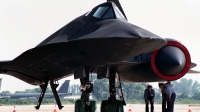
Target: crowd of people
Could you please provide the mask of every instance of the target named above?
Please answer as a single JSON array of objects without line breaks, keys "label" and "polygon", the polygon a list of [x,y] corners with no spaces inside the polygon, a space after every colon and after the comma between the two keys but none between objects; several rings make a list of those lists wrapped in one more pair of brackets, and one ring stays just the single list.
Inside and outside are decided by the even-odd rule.
[{"label": "crowd of people", "polygon": [[[174,103],[176,98],[176,94],[172,84],[171,85],[171,81],[167,81],[167,83],[158,83],[159,88],[161,89],[162,97],[162,112],[174,112]],[[151,106],[150,112],[154,112],[154,103],[155,95],[155,91],[153,90],[151,85],[148,85],[144,92],[144,98],[146,105],[146,109],[145,107],[146,112],[149,112],[149,102]]]}]

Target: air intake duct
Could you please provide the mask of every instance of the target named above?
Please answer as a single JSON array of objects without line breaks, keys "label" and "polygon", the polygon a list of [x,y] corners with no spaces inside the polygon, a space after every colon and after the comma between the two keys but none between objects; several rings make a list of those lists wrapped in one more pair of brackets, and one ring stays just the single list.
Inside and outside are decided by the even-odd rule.
[{"label": "air intake duct", "polygon": [[162,48],[158,50],[152,52],[151,57],[151,66],[155,74],[161,78],[165,80],[176,80],[184,76],[188,71],[190,67],[191,62],[190,55],[186,47],[180,43],[176,41],[172,40],[168,40],[168,43]]}]

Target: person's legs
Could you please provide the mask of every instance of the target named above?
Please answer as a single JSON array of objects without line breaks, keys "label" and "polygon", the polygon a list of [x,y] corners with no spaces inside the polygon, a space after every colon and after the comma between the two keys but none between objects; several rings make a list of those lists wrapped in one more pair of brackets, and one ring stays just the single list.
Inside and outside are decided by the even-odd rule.
[{"label": "person's legs", "polygon": [[149,112],[149,105],[150,99],[151,98],[147,97],[146,108],[146,112]]},{"label": "person's legs", "polygon": [[148,108],[149,103],[149,99],[146,103],[146,112],[149,112],[149,106]]},{"label": "person's legs", "polygon": [[172,109],[173,111],[172,106],[174,101],[173,98],[173,93],[170,98],[171,99],[170,102],[168,97],[167,100],[167,112],[173,112]]},{"label": "person's legs", "polygon": [[154,112],[154,100],[153,102],[151,98],[150,102],[151,106],[151,112]]},{"label": "person's legs", "polygon": [[166,108],[167,98],[166,94],[163,94],[162,103],[162,112],[166,112]]},{"label": "person's legs", "polygon": [[171,97],[171,106],[170,104],[171,108],[170,112],[174,112],[174,104],[176,96],[176,94],[174,92]]}]

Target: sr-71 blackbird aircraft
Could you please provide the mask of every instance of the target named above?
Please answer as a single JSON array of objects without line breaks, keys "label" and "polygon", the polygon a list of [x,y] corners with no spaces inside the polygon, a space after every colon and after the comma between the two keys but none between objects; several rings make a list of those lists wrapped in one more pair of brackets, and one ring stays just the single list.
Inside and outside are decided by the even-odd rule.
[{"label": "sr-71 blackbird aircraft", "polygon": [[[146,30],[132,24],[127,21],[127,18],[118,0],[106,0],[108,1],[95,7],[90,11],[76,18],[60,29],[47,38],[34,48],[27,50],[16,58],[11,61],[0,62],[0,69],[1,73],[13,76],[33,85],[39,85],[42,89],[41,95],[35,108],[39,109],[41,103],[48,83],[50,84],[59,109],[63,108],[56,90],[57,85],[55,82],[62,78],[71,76],[73,73],[75,79],[80,79],[81,84],[80,89],[82,93],[81,100],[77,100],[75,107],[75,111],[78,112],[83,107],[88,112],[93,112],[95,107],[95,102],[89,100],[90,93],[93,91],[93,85],[89,78],[91,73],[96,73],[98,78],[109,78],[109,89],[110,97],[101,103],[101,112],[109,112],[115,109],[118,111],[123,110],[123,105],[125,105],[120,81],[133,82],[143,82],[170,81],[179,79],[189,72],[191,73],[196,71],[189,70],[197,65],[191,62],[190,54],[185,46],[176,40],[168,38],[162,38]],[[117,82],[120,99],[116,100],[116,90],[115,83]],[[84,105],[80,106],[82,101]]]},{"label": "sr-71 blackbird aircraft", "polygon": [[[37,99],[41,96],[40,95],[39,93],[21,93],[9,94],[5,94],[1,93],[0,96],[0,98],[4,98],[17,99]],[[61,86],[59,90],[58,91],[59,98],[64,98],[65,96],[69,96],[73,94],[69,93],[68,92],[69,82],[71,81],[67,80],[61,85]],[[54,98],[54,97],[53,93],[45,93],[44,98]],[[0,80],[1,82],[1,78]]]}]

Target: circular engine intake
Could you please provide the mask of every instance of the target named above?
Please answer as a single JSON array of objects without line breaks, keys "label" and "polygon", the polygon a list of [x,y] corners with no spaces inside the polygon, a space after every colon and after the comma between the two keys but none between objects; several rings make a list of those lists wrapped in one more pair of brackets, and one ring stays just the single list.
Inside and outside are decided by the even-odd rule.
[{"label": "circular engine intake", "polygon": [[156,75],[165,80],[170,80],[168,81],[175,80],[176,80],[184,76],[188,71],[190,67],[191,61],[190,55],[186,47],[180,43],[176,41],[172,41],[170,40],[164,47],[158,50],[154,51],[151,55],[151,64],[152,68]]}]

